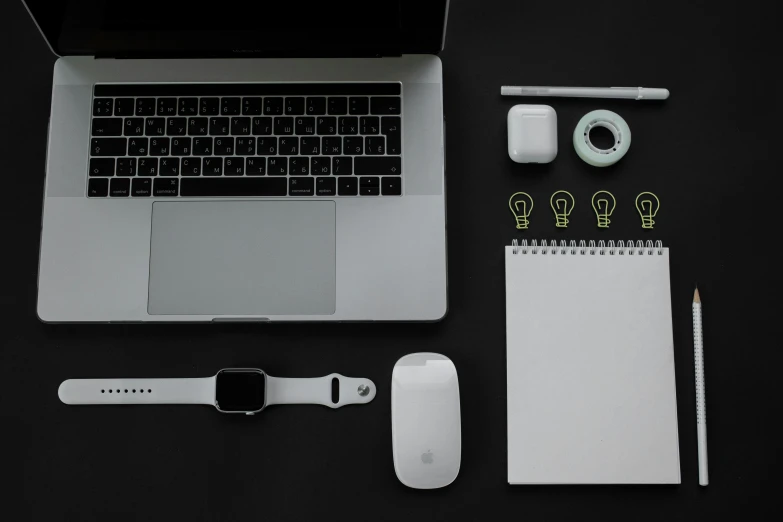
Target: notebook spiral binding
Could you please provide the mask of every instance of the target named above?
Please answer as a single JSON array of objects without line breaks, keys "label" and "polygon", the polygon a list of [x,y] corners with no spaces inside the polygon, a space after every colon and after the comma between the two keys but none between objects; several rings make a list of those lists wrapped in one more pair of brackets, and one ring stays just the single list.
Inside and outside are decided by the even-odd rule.
[{"label": "notebook spiral binding", "polygon": [[649,240],[645,242],[641,240],[625,242],[621,240],[616,242],[612,240],[607,241],[601,240],[597,242],[593,240],[587,241],[583,240],[579,241],[572,240],[567,243],[564,239],[559,242],[551,240],[548,244],[547,240],[541,240],[540,246],[536,240],[517,240],[512,240],[513,254],[568,255],[627,255],[632,256],[655,255],[663,255],[663,248],[662,241],[655,241]]}]

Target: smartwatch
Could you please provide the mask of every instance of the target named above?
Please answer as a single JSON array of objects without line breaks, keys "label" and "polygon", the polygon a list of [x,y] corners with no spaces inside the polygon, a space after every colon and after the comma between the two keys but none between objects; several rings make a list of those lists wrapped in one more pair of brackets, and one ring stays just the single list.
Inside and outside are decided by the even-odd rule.
[{"label": "smartwatch", "polygon": [[268,406],[279,404],[315,404],[335,408],[351,404],[366,404],[374,399],[376,392],[375,384],[370,379],[346,377],[335,373],[321,378],[280,378],[270,376],[260,369],[246,368],[221,369],[215,376],[199,378],[145,379],[70,379],[63,382],[58,389],[58,396],[63,403],[70,405],[124,405],[147,404],[198,404],[214,406],[220,412],[253,415],[262,411]]}]

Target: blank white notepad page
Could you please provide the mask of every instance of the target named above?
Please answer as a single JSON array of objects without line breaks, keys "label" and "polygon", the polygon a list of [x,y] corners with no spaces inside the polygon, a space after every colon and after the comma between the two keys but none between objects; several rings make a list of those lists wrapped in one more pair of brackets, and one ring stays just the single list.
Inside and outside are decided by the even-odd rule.
[{"label": "blank white notepad page", "polygon": [[645,249],[643,255],[610,255],[608,249],[558,254],[516,250],[506,246],[507,363],[508,395],[508,481],[512,484],[577,484],[680,483],[668,248]]}]

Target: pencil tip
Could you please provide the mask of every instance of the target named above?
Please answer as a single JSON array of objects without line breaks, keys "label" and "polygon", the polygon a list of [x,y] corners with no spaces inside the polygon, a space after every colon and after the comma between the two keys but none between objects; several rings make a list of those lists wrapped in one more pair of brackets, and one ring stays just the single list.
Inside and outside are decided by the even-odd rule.
[{"label": "pencil tip", "polygon": [[699,292],[697,287],[694,292],[693,302],[698,303],[702,302],[701,301]]}]

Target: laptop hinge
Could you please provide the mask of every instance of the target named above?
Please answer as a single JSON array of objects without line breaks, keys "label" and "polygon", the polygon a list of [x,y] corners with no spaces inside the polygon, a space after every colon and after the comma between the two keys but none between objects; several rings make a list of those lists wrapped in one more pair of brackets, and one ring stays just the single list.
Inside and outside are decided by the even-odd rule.
[{"label": "laptop hinge", "polygon": [[396,52],[374,53],[364,53],[345,55],[335,55],[331,54],[317,55],[292,55],[288,56],[284,55],[272,55],[251,51],[238,50],[228,53],[200,54],[183,53],[179,54],[173,53],[160,54],[146,53],[118,53],[110,54],[96,53],[94,59],[209,59],[232,58],[276,58],[280,59],[293,58],[376,58],[401,57],[402,53]]}]

